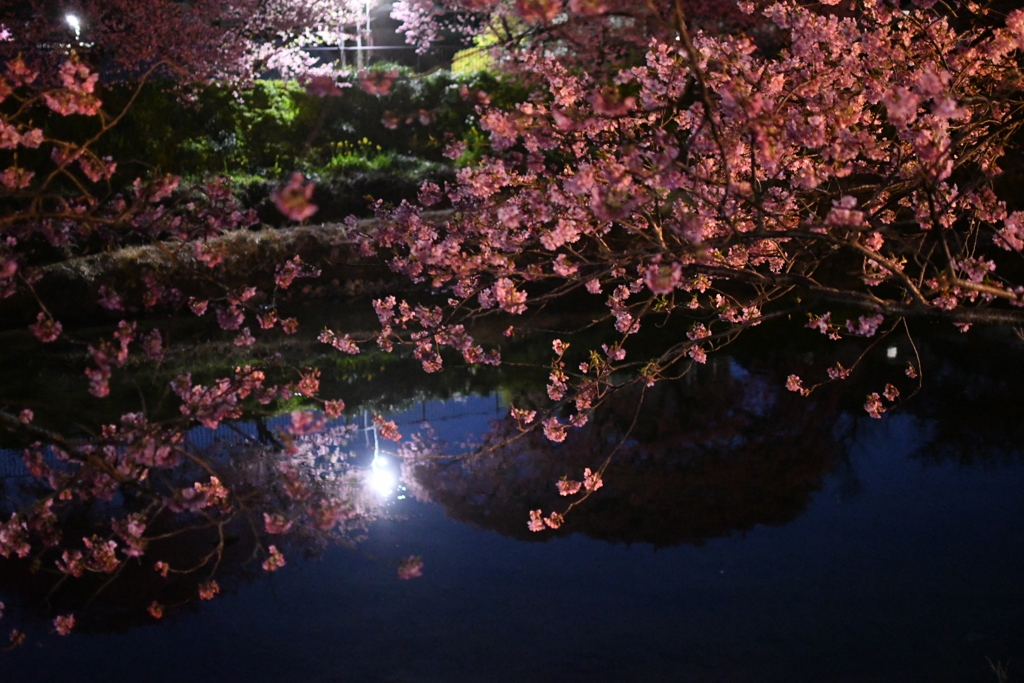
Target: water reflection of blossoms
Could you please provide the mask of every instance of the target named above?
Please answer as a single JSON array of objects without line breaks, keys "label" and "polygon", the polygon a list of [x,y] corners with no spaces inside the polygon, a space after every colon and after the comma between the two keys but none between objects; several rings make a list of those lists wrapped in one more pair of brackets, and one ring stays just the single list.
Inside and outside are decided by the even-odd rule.
[{"label": "water reflection of blossoms", "polygon": [[[524,433],[515,414],[496,422],[473,457],[451,460],[424,458],[410,470],[422,494],[443,505],[452,517],[526,540],[543,540],[553,535],[577,532],[608,540],[651,543],[657,546],[694,543],[749,530],[759,524],[783,524],[799,516],[843,452],[836,426],[842,413],[837,394],[803,398],[792,395],[775,377],[749,372],[733,360],[691,374],[680,381],[624,389],[599,407],[585,426],[567,433],[564,442],[553,442],[537,429]],[[585,507],[568,514],[585,497]]]},{"label": "water reflection of blossoms", "polygon": [[[251,432],[235,426],[236,439],[196,446],[195,434],[150,423],[140,414],[125,415],[119,424],[106,426],[96,438],[73,442],[35,427],[26,419],[15,426],[5,413],[3,426],[27,443],[22,455],[28,475],[4,480],[0,510],[0,580],[23,604],[22,622],[43,614],[61,619],[58,633],[72,629],[105,630],[154,621],[184,606],[211,599],[262,573],[284,567],[291,555],[314,555],[330,544],[356,545],[365,535],[368,522],[381,514],[384,497],[367,482],[367,468],[357,465],[354,425],[328,427],[317,413],[296,412],[285,428],[271,431],[262,422]],[[418,558],[411,558],[398,568],[401,578],[419,576]],[[13,623],[10,642],[22,642],[24,624]]]}]

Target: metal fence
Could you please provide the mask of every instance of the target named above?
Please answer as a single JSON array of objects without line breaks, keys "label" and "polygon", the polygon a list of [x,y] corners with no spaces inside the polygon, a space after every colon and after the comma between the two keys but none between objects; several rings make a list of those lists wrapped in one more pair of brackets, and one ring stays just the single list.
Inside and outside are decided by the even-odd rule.
[{"label": "metal fence", "polygon": [[450,67],[456,53],[466,48],[459,46],[431,46],[425,53],[417,53],[414,46],[407,45],[385,46],[315,46],[303,48],[306,52],[315,57],[320,65],[336,63],[342,66],[367,66],[377,62],[395,63],[413,68],[418,71],[424,71],[439,67]]}]

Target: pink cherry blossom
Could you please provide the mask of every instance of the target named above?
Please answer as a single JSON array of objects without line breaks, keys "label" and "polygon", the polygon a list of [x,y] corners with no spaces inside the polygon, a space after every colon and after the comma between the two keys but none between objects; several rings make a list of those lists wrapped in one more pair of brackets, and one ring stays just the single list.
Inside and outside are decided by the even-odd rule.
[{"label": "pink cherry blossom", "polygon": [[379,69],[365,70],[359,72],[358,76],[361,88],[367,93],[372,95],[383,96],[389,94],[399,76],[399,72],[395,70],[386,71]]},{"label": "pink cherry blossom", "polygon": [[287,564],[286,563],[285,559],[276,546],[270,545],[268,548],[268,557],[262,564],[262,568],[266,571],[271,572],[276,571]]},{"label": "pink cherry blossom", "polygon": [[69,614],[70,615],[60,615],[55,618],[53,622],[54,627],[58,635],[65,636],[70,634],[75,625],[75,619],[73,615]]},{"label": "pink cherry blossom", "polygon": [[290,220],[299,221],[305,220],[313,215],[318,211],[319,207],[310,201],[315,188],[314,182],[306,183],[302,174],[295,171],[287,184],[272,193],[272,198],[278,210]]},{"label": "pink cherry blossom", "polygon": [[865,411],[873,418],[880,419],[882,415],[886,410],[882,403],[879,395],[877,392],[873,392],[868,396],[864,406]]},{"label": "pink cherry blossom", "polygon": [[404,580],[409,580],[421,577],[424,564],[422,560],[419,556],[409,556],[400,561],[397,568],[397,574],[399,579]]},{"label": "pink cherry blossom", "polygon": [[44,343],[49,343],[58,339],[62,331],[62,326],[60,322],[54,320],[44,312],[40,312],[37,316],[37,322],[29,327],[35,337]]}]

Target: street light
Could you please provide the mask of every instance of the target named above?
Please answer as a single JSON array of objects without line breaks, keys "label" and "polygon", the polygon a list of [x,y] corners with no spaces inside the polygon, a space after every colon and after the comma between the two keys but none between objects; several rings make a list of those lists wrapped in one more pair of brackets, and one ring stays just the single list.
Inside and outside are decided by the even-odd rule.
[{"label": "street light", "polygon": [[66,23],[74,30],[76,40],[78,40],[80,36],[81,28],[81,23],[79,19],[76,15],[68,12],[65,16]]}]

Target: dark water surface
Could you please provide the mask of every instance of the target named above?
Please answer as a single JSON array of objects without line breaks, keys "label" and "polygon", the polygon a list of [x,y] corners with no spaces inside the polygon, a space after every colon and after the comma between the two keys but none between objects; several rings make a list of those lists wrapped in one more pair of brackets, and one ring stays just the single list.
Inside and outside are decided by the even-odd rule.
[{"label": "dark water surface", "polygon": [[[552,510],[553,472],[578,475],[588,450],[611,440],[599,426],[561,452],[562,461],[551,465],[542,444],[470,463],[431,466],[419,479],[434,502],[392,497],[358,549],[333,547],[312,560],[289,556],[286,568],[265,574],[191,610],[116,633],[74,633],[67,638],[39,637],[0,658],[0,681],[365,681],[480,682],[651,681],[998,681],[990,662],[1007,666],[1009,681],[1024,680],[1024,470],[1012,429],[984,443],[985,414],[974,428],[940,429],[939,413],[965,402],[984,407],[967,391],[952,392],[874,421],[856,407],[795,397],[736,360],[688,386],[652,396],[648,424],[641,420],[632,443],[606,474],[606,489],[575,510],[559,532],[529,533],[525,511],[534,506]],[[505,405],[493,396],[462,399],[462,417],[434,424],[441,436],[450,440],[485,431]],[[399,581],[394,562],[413,553],[424,558],[423,578]],[[730,410],[718,410],[706,389],[720,386]],[[709,425],[696,405],[730,416]],[[435,414],[451,402],[420,407]]]}]

